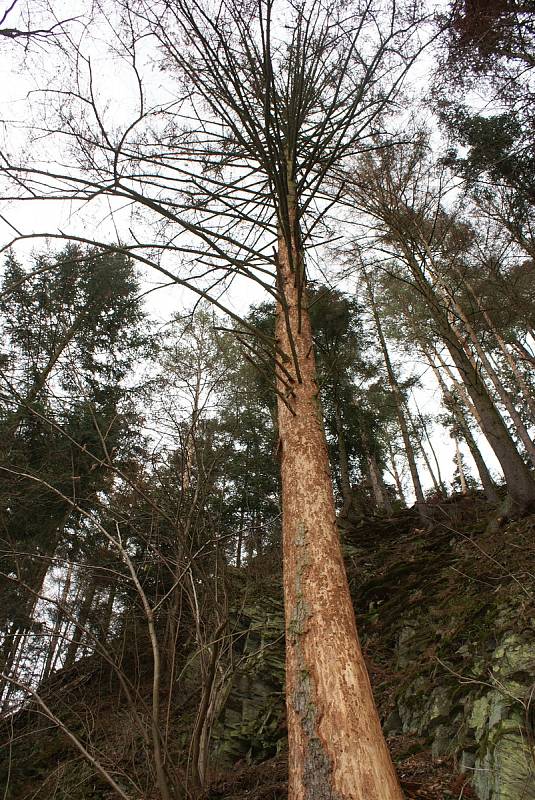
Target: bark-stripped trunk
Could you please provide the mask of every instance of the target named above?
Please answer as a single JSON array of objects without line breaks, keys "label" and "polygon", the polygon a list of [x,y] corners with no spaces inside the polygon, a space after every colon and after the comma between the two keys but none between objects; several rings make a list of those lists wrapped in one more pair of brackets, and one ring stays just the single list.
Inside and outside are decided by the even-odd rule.
[{"label": "bark-stripped trunk", "polygon": [[289,800],[400,800],[402,795],[382,732],[357,634],[353,610],[340,548],[326,441],[319,400],[312,337],[305,292],[294,183],[288,179],[288,229],[279,235],[278,264],[279,290],[285,299],[285,308],[278,305],[276,335],[278,347],[287,354],[286,368],[292,376],[292,383],[278,370],[278,404],[282,489],[285,610],[286,622],[286,689],[289,747]]}]

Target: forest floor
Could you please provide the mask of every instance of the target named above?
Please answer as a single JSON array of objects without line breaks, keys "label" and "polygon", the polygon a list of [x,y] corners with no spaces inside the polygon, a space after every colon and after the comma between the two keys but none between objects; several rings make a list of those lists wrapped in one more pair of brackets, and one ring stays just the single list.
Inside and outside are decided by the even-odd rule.
[{"label": "forest floor", "polygon": [[[395,760],[397,770],[406,800],[442,800],[459,799],[471,800],[477,796],[468,784],[466,776],[456,774],[454,759],[441,758],[433,759],[430,749],[420,750],[421,742],[413,737],[389,737],[388,741],[391,752]],[[222,776],[214,782],[208,795],[209,800],[287,800],[287,753],[282,753],[275,758],[256,765],[244,765],[236,770],[230,775]],[[418,752],[411,755],[400,755],[409,751],[414,747],[418,748]]]},{"label": "forest floor", "polygon": [[[399,699],[418,680],[423,688],[416,698],[417,712],[437,686],[461,698],[483,680],[473,670],[478,657],[484,669],[496,645],[502,610],[513,609],[503,624],[522,633],[534,622],[535,515],[489,531],[489,507],[479,498],[455,498],[430,508],[434,526],[425,528],[415,513],[404,509],[390,518],[357,516],[340,522],[350,586],[354,600],[358,625],[376,702],[395,765],[407,800],[470,800],[477,797],[459,766],[459,748],[450,735],[459,706],[444,711],[451,751],[437,756],[432,737],[404,732],[397,714]],[[47,721],[27,711],[18,713],[9,770],[11,786],[10,800],[62,798],[93,800],[110,797],[76,756],[63,735]],[[125,769],[131,768],[133,742],[129,741],[124,709],[118,706],[118,686],[104,674],[105,667],[94,657],[80,660],[66,675],[57,674],[62,692],[55,691],[57,714],[84,728],[88,718],[97,744],[123,752]],[[287,800],[287,756],[285,746],[284,706],[281,698],[270,752],[253,763],[240,756],[214,772],[205,800]],[[267,559],[251,566],[248,580],[257,593],[247,601],[252,605],[280,590],[280,574]],[[138,643],[132,654],[126,654],[123,667],[150,690],[151,662],[148,644]],[[283,665],[283,647],[280,635],[276,644]],[[412,628],[417,632],[410,638],[401,635]],[[0,750],[0,785],[4,765]],[[535,680],[535,665],[526,679]],[[264,589],[259,573],[263,571],[266,582]],[[177,719],[185,715],[183,709],[177,710]],[[95,791],[87,793],[89,779]]]},{"label": "forest floor", "polygon": [[[395,708],[399,686],[417,674],[428,676],[429,687],[449,681],[459,682],[453,671],[445,676],[443,672],[444,660],[454,666],[467,641],[479,646],[494,635],[493,621],[500,602],[508,602],[516,590],[526,590],[533,578],[529,565],[535,562],[534,543],[535,515],[491,530],[489,507],[482,498],[457,496],[445,502],[438,501],[430,509],[433,526],[426,530],[414,512],[405,510],[390,519],[357,517],[340,521],[346,552],[346,563],[367,665],[381,719],[386,722]],[[466,774],[461,773],[455,753],[450,756],[433,756],[430,738],[396,732],[386,737],[407,800],[470,800],[477,797]],[[208,800],[287,800],[287,757],[284,751],[276,757],[258,764],[238,763],[232,772],[216,776],[207,796]],[[422,623],[416,657],[411,650],[408,663],[400,664],[397,652],[400,620],[412,614]],[[473,651],[469,653],[457,669],[468,673]],[[534,610],[533,603],[526,599],[523,610],[530,617]]]}]

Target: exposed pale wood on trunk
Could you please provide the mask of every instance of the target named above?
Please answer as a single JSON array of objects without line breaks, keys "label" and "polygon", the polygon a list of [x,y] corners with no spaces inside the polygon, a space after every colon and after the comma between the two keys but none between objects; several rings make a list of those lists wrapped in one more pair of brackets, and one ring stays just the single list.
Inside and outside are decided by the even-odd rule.
[{"label": "exposed pale wood on trunk", "polygon": [[286,402],[278,401],[282,488],[285,610],[287,643],[286,683],[289,747],[289,800],[401,800],[402,795],[382,732],[360,646],[340,547],[326,441],[319,401],[312,337],[303,282],[303,267],[293,186],[288,180],[289,229],[279,235],[278,260],[279,288],[286,300],[286,314],[279,303],[276,330],[278,344],[288,355],[288,368],[294,377],[291,391],[280,381],[278,389],[286,394]]}]

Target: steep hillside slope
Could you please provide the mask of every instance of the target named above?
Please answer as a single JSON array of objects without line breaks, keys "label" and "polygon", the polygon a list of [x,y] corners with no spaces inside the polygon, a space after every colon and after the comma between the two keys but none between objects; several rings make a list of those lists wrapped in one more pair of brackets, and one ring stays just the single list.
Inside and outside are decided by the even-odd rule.
[{"label": "steep hillside slope", "polygon": [[[535,800],[532,693],[535,685],[535,516],[522,519],[489,534],[487,507],[477,498],[457,498],[430,508],[434,527],[424,530],[409,510],[387,518],[367,518],[355,513],[339,521],[361,636],[380,714],[408,799],[475,798],[482,800]],[[237,640],[236,673],[212,739],[211,786],[206,796],[214,800],[281,799],[286,797],[283,617],[278,559],[266,556],[230,577],[240,589],[241,600],[235,622],[244,632]],[[5,800],[100,799],[114,796],[56,727],[30,707],[3,723],[0,782],[8,787]],[[56,698],[54,712],[76,730],[89,732],[102,750],[113,748],[124,770],[120,783],[127,792],[129,770],[143,772],[144,744],[134,736],[120,688],[101,662],[87,659],[66,674],[58,675],[49,695]],[[195,690],[171,711],[176,733],[175,756],[187,770],[187,743],[192,724]],[[129,660],[125,654],[125,668],[150,692],[150,662],[142,657]],[[153,788],[147,785],[145,798],[154,797]]]}]

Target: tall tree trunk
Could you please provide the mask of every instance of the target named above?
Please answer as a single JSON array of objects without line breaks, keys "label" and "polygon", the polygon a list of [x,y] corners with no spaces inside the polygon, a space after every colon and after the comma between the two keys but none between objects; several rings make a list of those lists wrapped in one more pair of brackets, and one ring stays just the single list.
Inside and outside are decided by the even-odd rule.
[{"label": "tall tree trunk", "polygon": [[436,295],[412,253],[405,244],[401,245],[419,289],[425,298],[439,334],[450,354],[454,364],[464,383],[467,391],[477,411],[482,429],[503,470],[510,498],[517,511],[521,511],[535,505],[535,480],[519,453],[511,436],[486,387],[453,328],[449,322],[440,300]]},{"label": "tall tree trunk", "polygon": [[462,434],[468,446],[480,478],[487,499],[492,503],[497,502],[499,498],[496,490],[496,486],[492,478],[475,440],[467,422],[464,418],[462,411],[459,410],[457,419]]},{"label": "tall tree trunk", "polygon": [[[459,347],[463,349],[468,360],[472,362],[473,369],[477,375],[478,370],[467,342],[469,339],[497,394],[507,411],[532,463],[535,467],[535,445],[528,432],[521,417],[516,408],[509,392],[504,387],[480,341],[463,308],[445,283],[441,276],[441,269],[435,265],[435,259],[426,237],[419,231],[421,243],[426,254],[430,274],[437,289],[432,290],[427,279],[415,261],[414,253],[409,254],[418,274],[418,280],[421,285],[422,279],[432,292],[436,291],[456,320],[461,320],[467,335],[464,335],[456,322],[448,319],[449,314],[441,308],[440,313],[445,319],[450,331],[454,333]],[[459,277],[464,281],[464,275],[456,269]],[[407,253],[407,245],[404,241],[402,247]]]},{"label": "tall tree trunk", "polygon": [[87,624],[92,608],[96,592],[95,582],[91,580],[91,583],[85,587],[82,603],[78,616],[77,623],[70,642],[65,659],[64,668],[69,669],[74,665],[78,651],[83,641]]},{"label": "tall tree trunk", "polygon": [[[475,351],[481,362],[497,394],[507,411],[533,465],[535,466],[535,445],[528,432],[521,417],[514,404],[511,395],[505,388],[489,359],[467,317],[459,303],[458,304],[449,292],[445,293],[455,312],[462,321]],[[467,352],[467,356],[470,357],[465,339],[459,331],[456,325],[450,325],[461,345]]]},{"label": "tall tree trunk", "polygon": [[20,579],[20,584],[17,588],[17,594],[15,604],[15,619],[11,620],[7,616],[9,609],[0,609],[4,637],[0,651],[0,672],[10,676],[19,658],[21,642],[25,641],[26,634],[31,630],[36,605],[38,601],[37,595],[41,593],[46,576],[50,566],[50,560],[46,557],[30,559],[23,555],[20,563],[15,566]]},{"label": "tall tree trunk", "polygon": [[209,643],[198,641],[200,651],[199,656],[201,664],[201,695],[191,738],[190,751],[194,792],[200,796],[203,792],[206,781],[208,765],[208,746],[214,720],[218,678],[218,665],[222,647],[222,637],[225,626],[224,622],[214,633],[213,642]]},{"label": "tall tree trunk", "polygon": [[388,513],[392,513],[392,507],[384,481],[382,471],[377,460],[373,447],[370,442],[367,432],[363,429],[361,432],[361,438],[363,451],[366,457],[368,471],[368,475],[377,509],[388,511]]},{"label": "tall tree trunk", "polygon": [[445,407],[451,411],[461,434],[466,442],[469,448],[477,469],[487,499],[491,502],[497,502],[498,496],[494,482],[478,447],[469,425],[456,397],[450,392],[439,370],[428,352],[424,350],[424,355],[434,373],[443,395]]},{"label": "tall tree trunk", "polygon": [[[434,460],[437,472],[437,481],[440,492],[444,498],[447,498],[447,492],[442,475],[438,458],[429,433],[425,419],[421,413],[415,398],[413,395],[413,400],[415,405],[419,420],[423,430]],[[425,453],[422,443],[422,451]]]},{"label": "tall tree trunk", "polygon": [[242,503],[240,510],[240,519],[238,527],[237,543],[236,548],[236,566],[238,569],[241,568],[242,553],[243,541],[244,521],[245,511],[244,500]]},{"label": "tall tree trunk", "polygon": [[426,503],[419,475],[413,446],[410,437],[403,406],[403,397],[393,369],[382,327],[369,276],[364,272],[365,279],[368,291],[368,296],[387,372],[389,384],[393,394],[396,406],[396,411],[406,453],[415,494],[417,507],[421,515],[424,516]]},{"label": "tall tree trunk", "polygon": [[406,506],[406,501],[399,473],[395,459],[395,455],[389,441],[387,446],[388,446],[390,461],[392,467],[392,471],[391,473],[394,479],[399,497]]},{"label": "tall tree trunk", "polygon": [[338,401],[336,401],[335,410],[335,421],[337,436],[340,476],[340,487],[342,492],[343,506],[343,510],[346,511],[350,508],[352,500],[352,492],[350,478],[349,460],[345,435],[343,427],[342,418]]},{"label": "tall tree trunk", "polygon": [[8,680],[3,681],[3,687],[0,682],[1,693],[0,691],[0,711],[3,713],[8,713],[13,710],[9,708],[12,695],[16,693],[17,689],[16,685],[9,680],[10,677],[16,680],[20,680],[19,670],[20,664],[26,650],[29,631],[20,625],[14,635],[13,644],[12,659],[8,669],[4,670]]},{"label": "tall tree trunk", "polygon": [[412,428],[414,438],[418,445],[419,452],[421,453],[431,479],[436,495],[446,496],[445,488],[439,481],[432,467],[413,419],[409,411],[407,409],[407,416]]},{"label": "tall tree trunk", "polygon": [[532,391],[528,385],[516,361],[488,312],[470,281],[464,278],[464,282],[489,328],[493,334],[497,342],[501,352],[513,374],[518,386],[529,409],[532,417],[535,421],[535,401]]},{"label": "tall tree trunk", "polygon": [[39,395],[44,388],[48,379],[63,353],[74,339],[88,315],[88,309],[84,309],[75,319],[56,346],[54,350],[50,355],[46,365],[35,378],[25,398],[21,399],[21,403],[13,418],[10,420],[8,429],[4,434],[6,441],[15,434],[20,424]]},{"label": "tall tree trunk", "polygon": [[103,615],[98,638],[99,642],[103,644],[109,641],[111,632],[111,627],[113,615],[113,609],[115,601],[117,589],[117,583],[115,582],[110,585],[108,597]]},{"label": "tall tree trunk", "polygon": [[278,345],[288,356],[287,368],[292,376],[292,383],[277,371],[278,404],[282,489],[284,586],[286,629],[286,690],[289,749],[289,800],[401,800],[402,795],[382,732],[359,642],[340,546],[326,440],[318,394],[312,335],[304,285],[304,267],[297,213],[295,185],[292,179],[293,161],[289,159],[287,183],[287,215],[282,213],[285,229],[279,231],[278,252],[278,289],[283,298],[277,309],[276,337]]},{"label": "tall tree trunk", "polygon": [[461,488],[461,492],[464,496],[468,493],[468,489],[464,472],[464,468],[463,468],[461,451],[460,450],[458,438],[456,436],[454,437],[455,445],[456,461],[459,474],[460,484]]},{"label": "tall tree trunk", "polygon": [[70,590],[73,566],[71,561],[69,561],[62,591],[56,610],[56,619],[48,648],[47,657],[41,675],[41,680],[46,680],[53,671],[56,663],[58,646],[61,629],[63,626],[68,596]]},{"label": "tall tree trunk", "polygon": [[526,361],[531,364],[535,367],[535,357],[529,350],[524,343],[523,343],[518,340],[513,341],[513,346],[517,351],[520,355],[521,359]]},{"label": "tall tree trunk", "polygon": [[368,472],[376,504],[379,509],[391,514],[392,510],[392,506],[385,487],[381,470],[373,453],[368,453],[367,458]]}]

